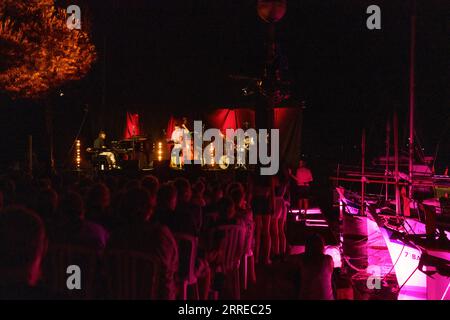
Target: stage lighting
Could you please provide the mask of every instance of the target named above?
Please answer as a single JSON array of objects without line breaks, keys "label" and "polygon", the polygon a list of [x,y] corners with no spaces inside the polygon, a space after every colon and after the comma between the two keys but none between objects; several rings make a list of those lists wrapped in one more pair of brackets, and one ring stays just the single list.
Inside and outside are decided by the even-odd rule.
[{"label": "stage lighting", "polygon": [[162,161],[162,152],[163,154],[162,147],[162,142],[158,142],[157,155],[157,157],[158,161]]},{"label": "stage lighting", "polygon": [[80,170],[81,164],[81,142],[80,140],[76,140],[76,150],[75,159],[76,169],[79,170]]},{"label": "stage lighting", "polygon": [[211,166],[214,166],[215,165],[214,150],[214,146],[215,145],[211,144],[210,151],[210,155],[211,163],[210,161]]}]

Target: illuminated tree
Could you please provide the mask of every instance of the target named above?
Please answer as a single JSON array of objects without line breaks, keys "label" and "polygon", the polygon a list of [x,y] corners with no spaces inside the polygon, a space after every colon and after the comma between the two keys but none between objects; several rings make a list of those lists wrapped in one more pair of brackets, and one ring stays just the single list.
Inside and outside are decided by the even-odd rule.
[{"label": "illuminated tree", "polygon": [[43,98],[54,89],[71,80],[78,80],[87,74],[96,58],[95,46],[91,43],[88,33],[84,30],[69,29],[66,23],[68,16],[65,10],[55,7],[53,0],[0,0],[0,89],[10,93],[13,97],[32,98]]}]

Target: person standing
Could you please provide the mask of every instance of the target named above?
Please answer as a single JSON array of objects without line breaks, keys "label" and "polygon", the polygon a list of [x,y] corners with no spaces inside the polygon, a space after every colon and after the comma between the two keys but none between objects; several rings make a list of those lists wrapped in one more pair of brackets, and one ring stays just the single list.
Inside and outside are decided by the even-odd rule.
[{"label": "person standing", "polygon": [[271,248],[271,239],[270,224],[273,214],[273,204],[274,198],[273,194],[272,177],[261,175],[256,175],[252,185],[252,197],[251,204],[254,216],[255,224],[256,228],[255,233],[255,252],[256,262],[258,262],[261,254],[263,263],[267,265],[272,263],[270,258]]},{"label": "person standing", "polygon": [[310,169],[306,166],[306,162],[303,160],[299,160],[299,165],[294,176],[291,171],[289,172],[291,177],[296,181],[297,187],[298,205],[299,213],[301,214],[303,208],[305,217],[306,217],[307,211],[309,207],[310,187],[310,183],[314,180]]},{"label": "person standing", "polygon": [[183,156],[182,153],[183,149],[182,147],[184,135],[184,130],[176,123],[174,127],[174,129],[171,135],[171,140],[173,143],[173,147],[171,151],[171,167],[178,168],[182,168],[182,160]]}]

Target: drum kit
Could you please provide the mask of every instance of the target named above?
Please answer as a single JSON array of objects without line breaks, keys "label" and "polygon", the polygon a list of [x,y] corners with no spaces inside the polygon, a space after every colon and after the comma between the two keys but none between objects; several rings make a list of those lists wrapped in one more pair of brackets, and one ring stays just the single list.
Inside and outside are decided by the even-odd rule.
[{"label": "drum kit", "polygon": [[[193,138],[196,133],[190,131],[187,133],[191,138],[189,143],[183,145],[183,141],[175,141],[168,138],[167,143],[170,147],[170,153],[172,153],[173,148],[179,148],[181,152],[179,158],[175,156],[171,156],[170,165],[171,167],[181,169],[184,165],[184,160],[194,160],[201,159],[201,166],[207,168],[211,168],[211,169],[219,167],[220,169],[225,170],[229,168],[233,161],[229,155],[222,155],[217,163],[214,159],[214,148],[209,148],[210,158],[208,159],[204,156],[203,151],[207,149],[207,145],[211,142],[203,142],[202,148],[198,150],[194,147]],[[232,145],[234,155],[240,154],[244,154],[243,160],[238,157],[238,161],[234,166],[235,169],[246,169],[245,160],[247,154],[251,146],[255,144],[254,138],[246,135],[242,145],[235,144],[235,141],[223,135],[225,141],[225,145]]]}]

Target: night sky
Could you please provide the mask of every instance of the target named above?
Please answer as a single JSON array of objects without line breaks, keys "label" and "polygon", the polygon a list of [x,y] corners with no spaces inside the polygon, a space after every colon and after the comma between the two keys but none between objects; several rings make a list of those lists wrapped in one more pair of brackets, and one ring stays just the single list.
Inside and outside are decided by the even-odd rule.
[{"label": "night sky", "polygon": [[[65,96],[54,93],[57,164],[62,165],[87,107],[88,117],[81,136],[86,145],[92,141],[99,129],[105,129],[112,138],[117,138],[123,128],[126,110],[137,110],[155,126],[165,127],[169,114],[184,115],[197,119],[217,107],[245,107],[254,105],[253,99],[241,97],[241,90],[247,83],[229,79],[231,73],[256,77],[262,74],[265,54],[264,48],[267,25],[257,17],[255,0],[192,0],[182,1],[152,0],[80,1],[56,1],[63,6],[67,3],[80,5],[84,19],[89,18],[92,37],[98,52],[98,59],[87,78],[61,88]],[[401,146],[405,146],[407,140],[410,25],[411,1],[363,0],[320,1],[314,0],[288,0],[288,13],[277,26],[277,36],[282,51],[286,56],[289,68],[287,76],[291,82],[292,102],[304,100],[306,105],[303,135],[303,152],[313,161],[323,161],[329,163],[359,161],[361,128],[367,128],[368,158],[384,152],[385,126],[387,117],[397,108],[399,119]],[[417,1],[417,42],[416,81],[417,135],[426,154],[433,154],[441,139],[436,167],[442,168],[450,163],[450,99],[449,88],[450,20],[449,0]],[[2,121],[0,142],[3,150],[12,150],[2,155],[2,165],[23,156],[25,136],[31,132],[35,137],[37,152],[44,144],[42,107],[36,102],[10,100],[5,94],[1,94]],[[366,7],[372,4],[380,5],[382,15],[382,30],[366,29]]]}]

